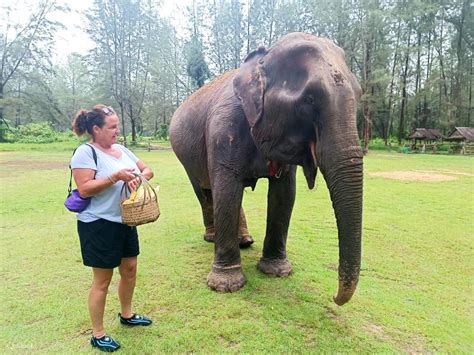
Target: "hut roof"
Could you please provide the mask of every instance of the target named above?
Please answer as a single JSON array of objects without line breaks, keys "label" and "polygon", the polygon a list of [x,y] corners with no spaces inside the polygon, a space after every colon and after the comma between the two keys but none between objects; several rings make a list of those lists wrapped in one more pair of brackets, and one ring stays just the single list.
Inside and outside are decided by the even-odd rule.
[{"label": "hut roof", "polygon": [[414,132],[411,133],[408,137],[408,139],[429,140],[437,140],[442,139],[445,137],[436,129],[420,128],[416,128]]},{"label": "hut roof", "polygon": [[458,141],[466,141],[471,142],[469,141],[474,141],[474,128],[468,127],[455,127],[455,128],[451,134],[447,137],[447,140]]}]

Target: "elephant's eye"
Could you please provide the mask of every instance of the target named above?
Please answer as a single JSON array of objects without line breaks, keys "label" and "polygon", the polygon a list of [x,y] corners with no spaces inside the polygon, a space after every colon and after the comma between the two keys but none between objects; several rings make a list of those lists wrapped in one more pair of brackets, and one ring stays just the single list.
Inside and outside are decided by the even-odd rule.
[{"label": "elephant's eye", "polygon": [[306,95],[305,102],[306,103],[312,105],[313,105],[315,101],[313,96],[312,95],[308,95],[307,97]]}]

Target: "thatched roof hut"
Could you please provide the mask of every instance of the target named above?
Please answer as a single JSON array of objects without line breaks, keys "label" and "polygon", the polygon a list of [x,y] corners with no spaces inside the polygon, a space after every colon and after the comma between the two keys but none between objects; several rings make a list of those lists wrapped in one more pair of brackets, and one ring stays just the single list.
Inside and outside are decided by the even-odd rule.
[{"label": "thatched roof hut", "polygon": [[462,142],[468,143],[470,142],[474,142],[474,128],[468,127],[455,127],[455,128],[451,134],[446,138],[447,141]]},{"label": "thatched roof hut", "polygon": [[441,140],[445,138],[441,132],[440,132],[436,129],[420,128],[416,128],[408,137],[409,140],[413,140],[418,141],[416,140],[425,141],[434,141]]}]

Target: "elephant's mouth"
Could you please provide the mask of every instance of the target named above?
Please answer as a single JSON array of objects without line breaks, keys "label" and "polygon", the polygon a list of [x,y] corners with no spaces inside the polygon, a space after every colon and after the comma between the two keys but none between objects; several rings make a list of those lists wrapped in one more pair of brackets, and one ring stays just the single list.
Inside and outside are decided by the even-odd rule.
[{"label": "elephant's mouth", "polygon": [[[317,144],[314,140],[313,142],[307,142],[302,145],[294,145],[292,151],[267,150],[265,144],[261,145],[264,151],[269,151],[269,154],[265,154],[268,160],[273,163],[269,164],[270,176],[277,176],[278,174],[279,167],[287,164],[293,164],[302,166],[307,183],[309,189],[313,189],[315,185],[315,181],[317,174],[317,161],[316,154]],[[272,164],[276,167],[272,169]],[[272,174],[273,169],[276,171]]]},{"label": "elephant's mouth", "polygon": [[317,169],[316,146],[316,142],[310,142],[308,147],[306,151],[306,155],[304,160],[302,164],[304,173],[307,183],[309,189],[313,189],[315,185],[315,181],[317,174]]}]

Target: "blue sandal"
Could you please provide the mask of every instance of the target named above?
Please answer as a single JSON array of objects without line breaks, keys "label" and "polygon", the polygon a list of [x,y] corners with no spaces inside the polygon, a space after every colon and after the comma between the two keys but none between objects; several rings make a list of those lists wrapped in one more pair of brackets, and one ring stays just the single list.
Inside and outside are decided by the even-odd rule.
[{"label": "blue sandal", "polygon": [[153,323],[151,319],[147,317],[142,315],[134,314],[129,318],[123,318],[119,312],[119,316],[121,324],[133,326],[139,325],[146,326],[147,326]]},{"label": "blue sandal", "polygon": [[120,347],[120,343],[110,336],[106,335],[103,336],[99,338],[97,338],[93,336],[92,337],[90,342],[92,346],[97,348],[102,351],[107,352],[113,352],[119,349]]}]

